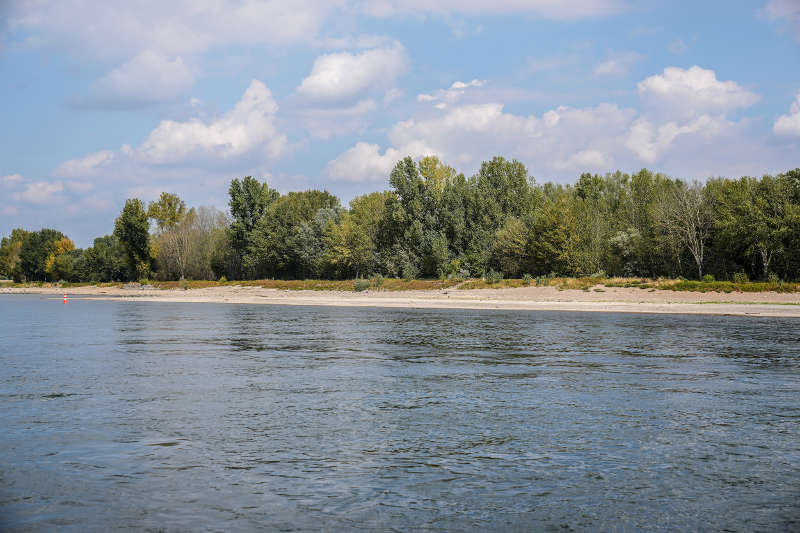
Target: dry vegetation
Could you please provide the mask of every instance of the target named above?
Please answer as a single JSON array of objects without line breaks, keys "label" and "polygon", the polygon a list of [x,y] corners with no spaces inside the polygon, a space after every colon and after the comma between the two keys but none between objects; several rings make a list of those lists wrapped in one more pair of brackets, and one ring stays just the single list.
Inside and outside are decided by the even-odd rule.
[{"label": "dry vegetation", "polygon": [[[370,283],[369,290],[390,291],[423,290],[438,290],[453,288],[460,290],[477,289],[494,289],[528,287],[553,287],[559,290],[576,290],[602,292],[607,288],[638,288],[644,290],[661,290],[699,292],[703,293],[714,292],[726,293],[741,292],[751,293],[762,292],[795,293],[800,291],[800,283],[781,282],[749,282],[739,283],[728,281],[702,281],[671,279],[583,277],[579,278],[542,276],[538,278],[522,279],[504,279],[496,281],[484,279],[472,279],[464,281],[452,279],[423,279],[409,280],[386,278],[379,282],[375,280],[364,280]],[[243,286],[282,290],[343,291],[354,291],[354,280],[266,280],[232,281],[184,280],[180,281],[149,281],[150,285],[160,290],[181,289],[196,289],[226,286]],[[57,283],[39,282],[25,284],[9,283],[4,286],[22,288],[26,287],[65,288],[85,286],[110,287],[121,287],[126,284],[121,282],[99,283]]]}]

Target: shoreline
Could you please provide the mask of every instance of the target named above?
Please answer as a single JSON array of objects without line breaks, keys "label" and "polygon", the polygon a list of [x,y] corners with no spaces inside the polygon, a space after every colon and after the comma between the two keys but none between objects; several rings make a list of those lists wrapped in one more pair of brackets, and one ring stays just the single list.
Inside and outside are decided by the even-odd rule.
[{"label": "shoreline", "polygon": [[349,292],[341,291],[279,290],[258,287],[233,285],[191,289],[126,289],[118,287],[83,286],[66,288],[50,287],[0,287],[0,298],[5,294],[35,294],[56,296],[59,301],[64,293],[79,300],[115,300],[149,302],[242,304],[431,309],[498,310],[591,312],[655,314],[715,315],[757,317],[800,318],[800,294],[767,292],[751,293],[717,293],[681,292],[658,290],[647,291],[636,288],[608,288],[598,292],[570,289],[562,290],[552,287],[534,287],[483,289],[455,289]]}]

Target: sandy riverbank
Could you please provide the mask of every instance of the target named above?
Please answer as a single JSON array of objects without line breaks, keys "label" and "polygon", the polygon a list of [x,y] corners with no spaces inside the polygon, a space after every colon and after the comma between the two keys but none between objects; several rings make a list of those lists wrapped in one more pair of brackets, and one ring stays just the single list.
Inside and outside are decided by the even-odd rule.
[{"label": "sandy riverbank", "polygon": [[16,288],[0,287],[0,294],[40,294],[60,297],[64,294],[85,299],[120,299],[128,301],[208,303],[382,307],[405,308],[478,309],[617,312],[636,313],[707,314],[771,317],[800,317],[800,294],[767,292],[753,293],[707,293],[596,287],[601,291],[559,290],[554,287],[531,287],[469,290],[447,289],[443,290],[383,291],[348,292],[342,291],[292,291],[251,287],[227,286],[185,290],[133,289],[87,286],[67,288]]}]

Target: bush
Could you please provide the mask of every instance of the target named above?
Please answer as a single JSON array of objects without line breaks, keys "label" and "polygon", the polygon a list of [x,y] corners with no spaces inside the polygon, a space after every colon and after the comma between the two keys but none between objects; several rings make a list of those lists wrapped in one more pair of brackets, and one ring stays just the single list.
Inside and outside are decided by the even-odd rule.
[{"label": "bush", "polygon": [[184,290],[188,290],[189,286],[189,281],[183,277],[179,279],[179,287],[183,289]]},{"label": "bush", "polygon": [[220,282],[218,283],[226,283],[227,281],[227,279],[224,275],[220,277],[218,281]]},{"label": "bush", "polygon": [[776,284],[780,283],[780,279],[778,275],[774,273],[770,273],[768,277],[768,281],[772,284]]},{"label": "bush", "polygon": [[533,278],[532,277],[530,274],[524,274],[522,278],[522,285],[526,286],[530,285],[531,282]]},{"label": "bush", "polygon": [[373,288],[377,289],[381,287],[384,282],[384,278],[382,274],[376,273],[370,278],[370,281]]},{"label": "bush", "polygon": [[715,281],[715,277],[714,276],[710,274],[707,274],[703,276],[702,281],[705,282],[713,282]]},{"label": "bush", "polygon": [[369,280],[361,279],[356,279],[354,282],[354,291],[357,292],[361,292],[366,290],[370,288],[370,284],[371,285]]},{"label": "bush", "polygon": [[739,284],[743,284],[749,282],[749,278],[747,274],[743,271],[738,272],[733,274],[733,279],[734,283]]},{"label": "bush", "polygon": [[607,278],[607,274],[604,270],[600,270],[588,276],[591,278],[600,278],[604,279]]},{"label": "bush", "polygon": [[490,270],[486,275],[486,282],[489,284],[494,284],[498,283],[502,281],[503,277],[502,273],[494,271],[495,270]]}]

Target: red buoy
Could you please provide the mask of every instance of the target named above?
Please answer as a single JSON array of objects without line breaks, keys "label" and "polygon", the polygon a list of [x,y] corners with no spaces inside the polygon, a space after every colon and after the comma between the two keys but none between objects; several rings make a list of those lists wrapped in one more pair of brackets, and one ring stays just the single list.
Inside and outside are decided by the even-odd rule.
[{"label": "red buoy", "polygon": [[63,299],[63,303],[66,304],[67,304],[67,295],[65,292]]}]

